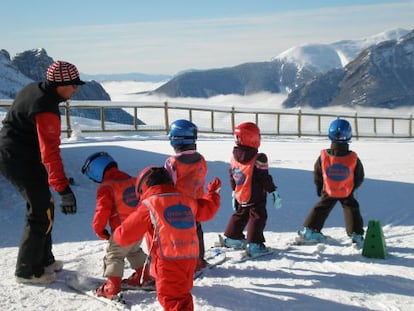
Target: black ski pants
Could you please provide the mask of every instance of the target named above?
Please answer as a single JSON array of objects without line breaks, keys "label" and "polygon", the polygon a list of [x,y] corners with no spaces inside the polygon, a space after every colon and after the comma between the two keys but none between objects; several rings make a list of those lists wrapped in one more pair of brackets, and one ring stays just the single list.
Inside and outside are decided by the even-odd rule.
[{"label": "black ski pants", "polygon": [[343,208],[344,218],[345,223],[346,231],[348,235],[355,233],[363,235],[364,234],[363,225],[363,220],[361,215],[358,201],[354,198],[353,194],[345,198],[335,198],[331,197],[323,191],[319,202],[317,202],[309,213],[304,222],[304,226],[309,228],[315,231],[320,232],[324,225],[327,218],[337,202],[339,201]]},{"label": "black ski pants", "polygon": [[265,228],[268,217],[266,207],[266,201],[263,202],[259,203],[248,206],[240,206],[236,201],[237,210],[231,217],[228,223],[224,233],[225,236],[234,239],[244,239],[245,237],[243,231],[247,225],[247,232],[246,243],[261,243],[265,242],[265,240],[263,232]]},{"label": "black ski pants", "polygon": [[54,262],[54,257],[52,251],[52,239],[51,234],[53,226],[54,214],[54,202],[49,188],[47,171],[41,162],[29,161],[17,161],[11,157],[8,153],[3,150],[0,154],[0,170],[4,175],[18,190],[26,202],[26,209],[25,224],[19,247],[15,273],[16,276],[27,278],[33,275],[38,277],[44,273],[44,267]]},{"label": "black ski pants", "polygon": [[204,233],[200,222],[196,222],[196,226],[197,230],[196,230],[199,242],[199,257],[200,259],[204,259],[205,254],[204,237]]}]

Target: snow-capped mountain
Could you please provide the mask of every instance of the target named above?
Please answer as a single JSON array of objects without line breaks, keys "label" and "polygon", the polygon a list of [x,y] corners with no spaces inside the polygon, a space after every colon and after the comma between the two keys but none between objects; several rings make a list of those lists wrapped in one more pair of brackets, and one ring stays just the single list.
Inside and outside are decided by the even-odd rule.
[{"label": "snow-capped mountain", "polygon": [[294,63],[300,68],[307,66],[311,66],[322,73],[331,70],[331,69],[344,67],[351,61],[355,59],[361,51],[370,46],[375,45],[381,42],[391,40],[395,40],[402,37],[408,33],[408,30],[399,28],[387,31],[365,38],[357,40],[344,40],[332,43],[333,44],[304,44],[300,46],[293,47],[283,52],[276,57],[272,59]]},{"label": "snow-capped mountain", "polygon": [[19,71],[11,62],[9,53],[5,50],[3,48],[0,52],[0,98],[12,98],[17,92],[19,90],[24,86],[32,81],[32,80]]},{"label": "snow-capped mountain", "polygon": [[[0,99],[12,99],[21,88],[31,82],[36,81],[43,81],[45,78],[45,73],[48,67],[54,60],[47,53],[45,49],[38,48],[19,53],[11,60],[10,55],[6,50],[0,50]],[[75,100],[110,100],[110,96],[105,91],[103,87],[98,83],[94,81],[89,81],[84,85],[83,85],[73,98]]]},{"label": "snow-capped mountain", "polygon": [[[54,61],[53,58],[49,57],[45,49],[33,49],[18,54],[12,59],[7,51],[3,50],[0,51],[0,99],[11,99],[15,97],[16,93],[26,85],[34,81],[43,81],[45,77],[45,73],[49,65]],[[95,81],[88,81],[86,84],[82,85],[72,98],[72,100],[97,100],[110,101],[111,99],[109,95],[102,86],[102,85]],[[118,108],[112,108],[105,111],[105,117],[107,121],[129,124],[133,124],[134,120],[133,116],[122,109]],[[87,118],[99,120],[101,117],[99,108],[88,109],[80,108],[72,108],[71,113],[72,116],[81,116]]]},{"label": "snow-capped mountain", "polygon": [[398,39],[410,31],[402,29],[396,29],[377,34],[371,37],[358,40],[346,40],[328,44],[306,44],[288,49],[268,62],[247,63],[232,67],[215,69],[186,72],[176,76],[165,84],[156,89],[153,93],[158,94],[164,94],[171,97],[208,97],[225,94],[233,94],[246,95],[264,91],[274,93],[289,93],[322,74],[334,69],[342,68],[352,60],[367,47],[377,44],[385,40]]},{"label": "snow-capped mountain", "polygon": [[401,37],[371,45],[360,53],[357,57],[343,68],[337,68],[321,75],[294,90],[284,103],[285,107],[303,106],[320,107],[341,105],[346,106],[357,106],[391,108],[414,105],[414,54],[414,30]]}]

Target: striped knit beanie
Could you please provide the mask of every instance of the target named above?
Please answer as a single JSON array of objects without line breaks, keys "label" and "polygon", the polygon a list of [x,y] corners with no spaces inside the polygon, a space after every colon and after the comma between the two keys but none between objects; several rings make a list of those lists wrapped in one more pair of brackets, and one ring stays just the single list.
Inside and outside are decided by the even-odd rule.
[{"label": "striped knit beanie", "polygon": [[73,64],[63,61],[54,61],[48,68],[46,73],[46,77],[50,84],[54,86],[75,85],[81,85],[86,83],[81,81],[79,77],[79,73],[77,69]]}]

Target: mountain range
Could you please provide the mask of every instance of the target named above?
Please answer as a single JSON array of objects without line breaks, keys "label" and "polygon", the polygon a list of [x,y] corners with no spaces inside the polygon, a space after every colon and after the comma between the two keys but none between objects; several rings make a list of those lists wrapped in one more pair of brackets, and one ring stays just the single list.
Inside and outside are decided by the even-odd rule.
[{"label": "mountain range", "polygon": [[[7,99],[12,99],[21,88],[27,84],[34,81],[41,81],[45,80],[45,73],[48,67],[54,60],[47,53],[45,49],[39,48],[18,53],[15,57],[11,59],[10,54],[4,49],[0,50],[0,98]],[[93,80],[83,85],[75,94],[71,99],[78,100],[111,100],[109,95],[100,84]]]},{"label": "mountain range", "polygon": [[[262,92],[287,94],[287,99],[283,102],[284,107],[322,107],[332,105],[382,107],[391,108],[402,106],[413,105],[414,61],[414,31],[399,28],[357,40],[344,40],[328,44],[305,44],[288,49],[269,61],[246,63],[231,67],[203,70],[184,71],[173,77],[166,75],[149,75],[140,73],[91,75],[80,73],[84,80],[92,79],[76,93],[74,100],[110,100],[110,97],[96,80],[104,81],[134,80],[156,82],[169,80],[148,94],[160,94],[170,97],[195,97],[206,98],[218,95],[234,94],[247,95]],[[0,50],[0,98],[13,98],[18,90],[31,81],[43,80],[44,72],[53,59],[49,57],[44,49],[36,49],[17,54],[12,60],[7,50]]]},{"label": "mountain range", "polygon": [[399,38],[380,42],[372,45],[365,49],[353,60],[343,67],[331,70],[318,76],[292,91],[283,104],[286,107],[300,107],[307,106],[315,108],[340,105],[351,107],[356,106],[386,108],[394,108],[404,106],[414,106],[414,30]]},{"label": "mountain range", "polygon": [[[376,107],[387,107],[391,108],[402,105],[413,105],[411,83],[414,72],[412,40],[413,31],[401,29],[387,31],[361,40],[344,40],[328,44],[307,44],[289,49],[267,62],[247,63],[232,67],[186,72],[178,75],[152,92],[154,94],[162,94],[172,97],[208,97],[224,94],[232,94],[247,95],[259,92],[283,93],[288,95],[283,107],[308,106],[319,107],[331,105],[360,105]],[[379,87],[385,85],[389,87]]]},{"label": "mountain range", "polygon": [[[45,49],[33,49],[17,54],[12,60],[7,50],[0,50],[0,99],[10,99],[14,98],[17,92],[27,84],[36,81],[41,81],[45,80],[45,73],[48,67],[54,60],[47,53]],[[86,82],[75,94],[72,98],[74,100],[96,100],[109,101],[112,99],[99,82],[92,80]],[[134,117],[120,108],[111,108],[105,110],[105,119],[109,121],[128,124],[133,124]],[[99,108],[84,109],[82,108],[71,108],[71,116],[80,116],[96,120],[100,120],[100,112]]]}]

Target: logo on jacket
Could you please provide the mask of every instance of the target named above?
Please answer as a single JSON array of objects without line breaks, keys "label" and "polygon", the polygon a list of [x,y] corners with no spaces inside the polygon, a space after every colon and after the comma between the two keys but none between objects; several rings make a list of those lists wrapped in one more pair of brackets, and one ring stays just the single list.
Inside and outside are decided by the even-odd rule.
[{"label": "logo on jacket", "polygon": [[138,199],[137,199],[134,186],[133,186],[126,188],[122,195],[122,199],[123,201],[127,206],[135,208],[138,204]]},{"label": "logo on jacket", "polygon": [[168,207],[164,212],[164,217],[168,224],[169,224],[173,227],[179,229],[187,229],[191,228],[195,225],[195,221],[193,213],[190,207],[183,205],[180,203],[176,204],[178,205],[173,205]]},{"label": "logo on jacket", "polygon": [[348,167],[341,164],[336,164],[329,166],[326,171],[326,174],[329,179],[336,181],[343,181],[347,179],[350,174],[350,171]]},{"label": "logo on jacket", "polygon": [[234,168],[232,171],[233,178],[235,182],[236,185],[240,185],[244,184],[245,180],[246,180],[246,176],[243,172],[243,171],[238,168]]}]

